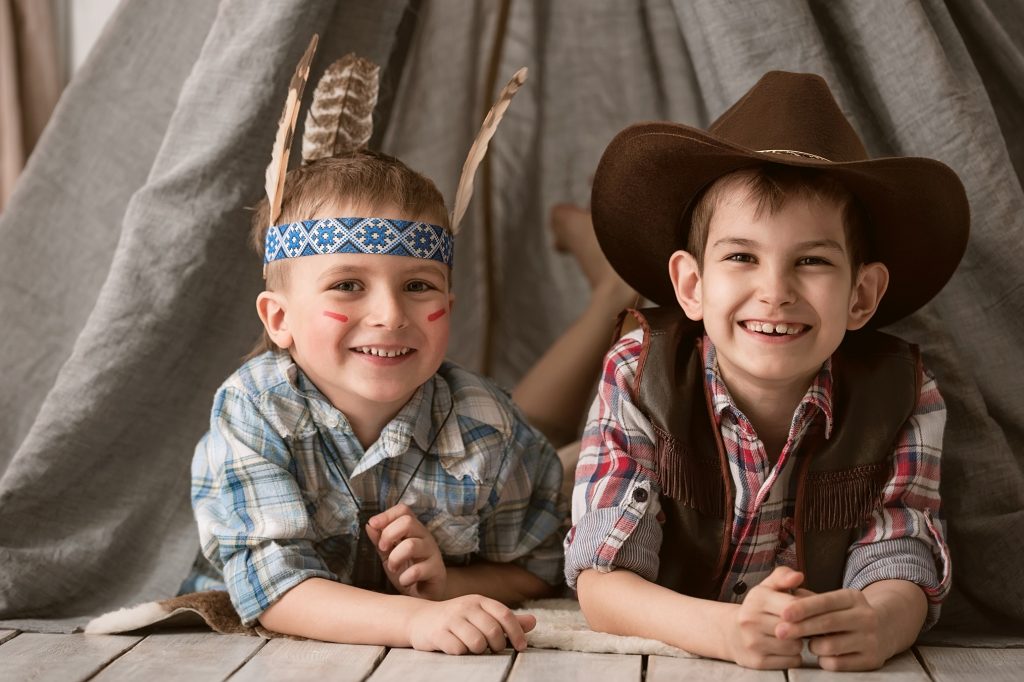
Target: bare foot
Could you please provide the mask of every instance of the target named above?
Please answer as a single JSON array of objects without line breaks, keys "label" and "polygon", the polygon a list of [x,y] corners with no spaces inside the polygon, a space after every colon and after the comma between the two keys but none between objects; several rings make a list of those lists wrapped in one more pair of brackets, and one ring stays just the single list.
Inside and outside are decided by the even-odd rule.
[{"label": "bare foot", "polygon": [[556,249],[562,252],[568,252],[575,258],[588,282],[594,295],[598,295],[613,308],[620,309],[634,304],[638,295],[615,271],[605,257],[598,244],[589,210],[574,204],[563,203],[552,206],[550,220]]}]

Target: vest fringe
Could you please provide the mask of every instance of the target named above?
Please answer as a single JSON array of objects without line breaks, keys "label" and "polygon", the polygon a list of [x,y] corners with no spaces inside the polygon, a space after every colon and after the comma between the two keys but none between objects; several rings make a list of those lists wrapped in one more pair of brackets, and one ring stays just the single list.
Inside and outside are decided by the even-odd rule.
[{"label": "vest fringe", "polygon": [[677,440],[656,425],[652,425],[657,434],[656,465],[656,477],[661,493],[677,501],[683,506],[694,509],[703,514],[717,518],[723,518],[725,513],[724,500],[724,488],[720,465],[717,459],[701,457],[699,453],[684,453]]},{"label": "vest fringe", "polygon": [[881,506],[883,487],[888,479],[891,467],[889,461],[840,471],[812,472],[807,477],[807,498],[804,525],[807,530],[852,529],[861,526],[877,507]]}]

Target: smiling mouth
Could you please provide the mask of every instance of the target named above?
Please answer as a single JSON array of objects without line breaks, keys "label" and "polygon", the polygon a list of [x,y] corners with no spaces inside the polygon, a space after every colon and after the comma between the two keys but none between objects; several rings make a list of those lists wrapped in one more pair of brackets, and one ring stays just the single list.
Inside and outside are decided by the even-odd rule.
[{"label": "smiling mouth", "polygon": [[392,358],[405,356],[416,351],[415,349],[407,347],[387,348],[383,348],[371,346],[353,347],[351,350],[358,353],[377,357]]},{"label": "smiling mouth", "polygon": [[809,325],[797,323],[788,323],[784,322],[776,323],[762,321],[748,320],[740,323],[746,330],[770,336],[793,336],[804,332],[810,329]]}]

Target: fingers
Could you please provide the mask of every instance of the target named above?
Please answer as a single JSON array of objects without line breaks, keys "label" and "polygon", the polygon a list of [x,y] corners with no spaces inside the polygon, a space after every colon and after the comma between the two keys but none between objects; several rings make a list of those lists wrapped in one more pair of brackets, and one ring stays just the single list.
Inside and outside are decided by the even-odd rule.
[{"label": "fingers", "polygon": [[452,631],[446,631],[438,634],[433,647],[449,655],[463,655],[471,651],[464,641]]},{"label": "fingers", "polygon": [[762,636],[747,642],[742,653],[736,657],[736,662],[745,667],[759,669],[779,669],[800,667],[802,660],[802,641],[794,641],[780,640],[769,636]]},{"label": "fingers", "polygon": [[844,609],[848,609],[858,604],[862,598],[861,592],[855,590],[843,589],[809,596],[795,600],[784,609],[780,616],[786,621],[796,623],[817,616]]},{"label": "fingers", "polygon": [[755,605],[761,612],[772,615],[772,628],[778,621],[781,616],[798,598],[786,592],[766,591],[759,591],[756,597]]},{"label": "fingers", "polygon": [[421,561],[413,564],[401,572],[398,577],[399,586],[404,587],[410,587],[421,583],[425,584],[438,583],[447,576],[447,571],[442,562]]},{"label": "fingers", "polygon": [[536,623],[535,618],[531,615],[519,617],[503,604],[495,600],[484,598],[480,604],[483,610],[500,625],[512,646],[518,651],[524,651],[527,646],[526,631],[532,630]]},{"label": "fingers", "polygon": [[827,656],[842,656],[848,654],[863,652],[863,638],[855,633],[843,632],[824,636],[814,637],[809,640],[809,648],[812,653],[820,657]]},{"label": "fingers", "polygon": [[412,509],[405,504],[398,504],[368,519],[368,525],[378,530],[382,530],[388,525],[397,519],[403,516],[413,516]]},{"label": "fingers", "polygon": [[818,663],[823,670],[832,671],[862,671],[875,670],[882,667],[885,663],[885,660],[877,656],[873,656],[866,653],[858,653],[839,656],[819,656]]},{"label": "fingers", "polygon": [[388,555],[387,562],[389,570],[396,572],[400,570],[404,567],[429,558],[434,555],[433,547],[425,542],[420,538],[407,538],[394,547]]},{"label": "fingers", "polygon": [[[488,646],[488,639],[480,629],[469,619],[473,616],[455,621],[450,626],[450,630],[465,646],[468,652],[479,654],[485,652]],[[498,651],[504,648],[504,642]]]},{"label": "fingers", "polygon": [[530,614],[514,614],[524,632],[532,631],[537,626],[537,621],[536,617]]},{"label": "fingers", "polygon": [[524,630],[532,629],[537,622],[533,616],[519,616],[498,601],[480,597],[480,601],[468,609],[449,625],[449,630],[465,648],[466,652],[481,653],[489,649],[494,652],[499,652],[505,649],[508,642],[519,651],[526,650],[527,643]]},{"label": "fingers", "polygon": [[[379,550],[386,554],[390,552],[401,542],[407,538],[421,538],[432,537],[429,532],[417,518],[410,513],[399,517],[391,521],[385,526],[376,525],[379,535],[376,544]],[[371,522],[378,517],[371,517]],[[368,528],[375,527],[368,523]]]},{"label": "fingers", "polygon": [[790,592],[800,587],[804,579],[804,574],[800,572],[784,566],[779,566],[774,569],[772,573],[759,584],[762,586],[780,592]]},{"label": "fingers", "polygon": [[469,622],[482,634],[486,641],[486,646],[493,652],[498,652],[503,651],[506,647],[506,633],[502,625],[499,621],[484,610],[473,612],[468,618]]},{"label": "fingers", "polygon": [[378,547],[378,554],[379,552],[380,530],[373,527],[368,523],[365,527],[365,531],[372,544],[376,547]]},{"label": "fingers", "polygon": [[865,633],[840,633],[809,639],[809,650],[818,657],[818,664],[822,669],[832,671],[874,670],[884,666],[886,658],[877,638]]}]

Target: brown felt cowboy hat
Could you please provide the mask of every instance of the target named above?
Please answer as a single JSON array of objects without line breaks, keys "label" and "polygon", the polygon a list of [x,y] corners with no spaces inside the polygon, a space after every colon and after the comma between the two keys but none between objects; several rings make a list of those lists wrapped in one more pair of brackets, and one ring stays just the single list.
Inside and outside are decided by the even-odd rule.
[{"label": "brown felt cowboy hat", "polygon": [[881,261],[890,271],[889,287],[869,326],[880,327],[909,315],[935,296],[951,276],[965,251],[969,229],[969,208],[963,185],[953,170],[934,159],[903,157],[869,159],[860,139],[839,108],[823,78],[812,74],[769,72],[706,130],[669,122],[646,122],[627,127],[613,139],[600,160],[593,183],[592,212],[596,234],[602,249],[617,272],[646,298],[661,305],[676,304],[667,269],[672,252],[685,248],[693,205],[703,190],[721,176],[743,168],[767,163],[823,169],[844,184],[861,202],[870,216],[867,261]]}]

